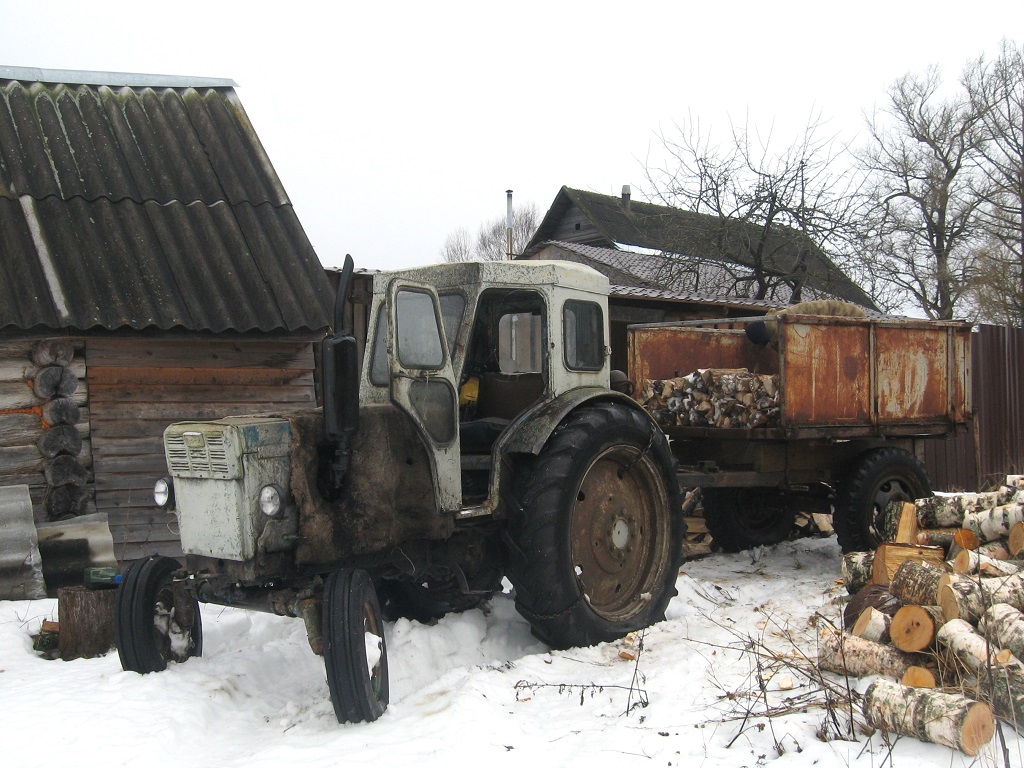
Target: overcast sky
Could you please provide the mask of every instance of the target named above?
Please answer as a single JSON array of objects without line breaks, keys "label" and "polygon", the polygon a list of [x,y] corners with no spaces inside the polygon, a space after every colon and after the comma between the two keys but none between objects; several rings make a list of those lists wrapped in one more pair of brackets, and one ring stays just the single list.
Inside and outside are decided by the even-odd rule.
[{"label": "overcast sky", "polygon": [[1002,37],[1024,43],[1023,0],[803,2],[688,2],[517,0],[513,2],[287,2],[0,0],[0,65],[231,78],[323,264],[336,265],[350,252],[360,268],[388,268],[434,262],[448,232],[505,214],[505,189],[514,189],[516,203],[534,203],[544,213],[562,184],[618,196],[623,184],[632,184],[634,198],[643,197],[645,159],[659,148],[656,135],[691,115],[716,129],[726,130],[730,120],[774,127],[775,138],[785,145],[818,110],[836,132],[852,136],[895,78],[937,64],[954,80],[968,59],[994,51]]}]

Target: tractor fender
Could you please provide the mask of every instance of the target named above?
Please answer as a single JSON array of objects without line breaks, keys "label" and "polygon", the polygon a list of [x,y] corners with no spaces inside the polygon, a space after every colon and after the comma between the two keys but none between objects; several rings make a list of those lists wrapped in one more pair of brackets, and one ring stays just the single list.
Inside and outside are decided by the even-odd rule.
[{"label": "tractor fender", "polygon": [[615,402],[642,413],[660,433],[660,428],[647,411],[628,395],[600,387],[580,387],[565,392],[553,399],[540,404],[520,415],[496,443],[496,451],[501,454],[527,454],[538,455],[560,423],[572,412],[584,405],[597,402]]}]

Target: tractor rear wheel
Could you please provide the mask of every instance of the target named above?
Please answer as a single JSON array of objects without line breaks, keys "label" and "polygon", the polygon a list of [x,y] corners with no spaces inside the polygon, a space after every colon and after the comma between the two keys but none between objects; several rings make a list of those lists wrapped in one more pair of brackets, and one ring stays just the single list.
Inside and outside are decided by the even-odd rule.
[{"label": "tractor rear wheel", "polygon": [[610,641],[661,620],[672,596],[681,558],[684,527],[674,461],[665,437],[643,412],[615,403],[599,403],[576,410],[558,427],[537,457],[518,466],[507,534],[509,553],[508,575],[516,590],[516,608],[532,625],[533,634],[556,649]]}]

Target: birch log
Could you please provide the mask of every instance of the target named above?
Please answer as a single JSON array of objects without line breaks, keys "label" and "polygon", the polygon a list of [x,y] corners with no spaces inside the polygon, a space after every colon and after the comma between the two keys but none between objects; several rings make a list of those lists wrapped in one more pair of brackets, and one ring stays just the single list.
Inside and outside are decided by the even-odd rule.
[{"label": "birch log", "polygon": [[973,756],[994,736],[995,724],[991,709],[987,704],[956,695],[925,689],[908,687],[889,680],[880,679],[873,682],[864,695],[863,712],[869,724],[887,731],[914,737],[924,741],[958,749],[966,755]]},{"label": "birch log", "polygon": [[1017,658],[1024,658],[1024,613],[1005,603],[991,605],[985,612],[979,621],[978,627],[979,633],[988,638],[990,642],[997,646],[1010,650]]},{"label": "birch log", "polygon": [[1024,610],[1024,575],[1016,574],[1012,576],[997,578],[983,578],[975,579],[961,578],[942,585],[939,590],[938,602],[947,621],[957,618],[975,622],[989,606],[998,603],[1007,603],[1019,610]]},{"label": "birch log", "polygon": [[934,641],[936,633],[945,621],[941,608],[937,606],[905,605],[894,615],[889,627],[889,633],[892,645],[898,649],[907,652],[920,652],[930,647]]},{"label": "birch log", "polygon": [[953,619],[942,625],[936,634],[936,640],[938,644],[952,654],[953,658],[964,668],[980,676],[983,672],[992,667],[1007,667],[1021,669],[1020,663],[1012,653],[988,642],[985,637],[979,634],[970,623],[961,619]]},{"label": "birch log", "polygon": [[948,549],[947,556],[947,561],[955,558],[961,551],[968,550],[975,550],[980,546],[980,541],[977,535],[969,529],[963,528],[954,533],[953,540]]},{"label": "birch log", "polygon": [[818,665],[821,669],[848,675],[852,677],[864,677],[870,675],[880,675],[900,679],[911,666],[923,666],[925,661],[922,656],[902,652],[890,646],[864,639],[828,627],[820,633],[818,656]]},{"label": "birch log", "polygon": [[919,529],[918,533],[917,544],[925,546],[940,546],[948,550],[952,544],[955,532],[962,529],[952,528],[942,528],[940,529]]},{"label": "birch log", "polygon": [[892,596],[905,603],[912,603],[920,605],[938,605],[939,581],[943,574],[941,568],[929,563],[908,560],[902,563],[893,575],[889,585],[889,591]]},{"label": "birch log", "polygon": [[999,540],[981,544],[976,549],[978,553],[994,559],[1005,560],[1012,559],[1009,550],[1004,540]]},{"label": "birch log", "polygon": [[853,626],[852,634],[857,637],[879,643],[887,643],[890,639],[890,624],[893,618],[873,607],[868,607],[861,614]]},{"label": "birch log", "polygon": [[890,543],[883,543],[876,550],[872,565],[872,584],[888,585],[899,566],[907,560],[930,562],[938,566],[945,561],[946,552],[940,547],[924,547],[917,545]]},{"label": "birch log", "polygon": [[1012,527],[1008,537],[1008,548],[1010,552],[1014,557],[1018,557],[1024,549],[1024,522],[1019,522]]},{"label": "birch log", "polygon": [[1024,520],[1024,505],[1014,502],[996,507],[990,510],[983,510],[965,515],[963,527],[972,530],[982,542],[991,542],[1008,537],[1013,525]]},{"label": "birch log", "polygon": [[886,587],[878,585],[867,585],[851,597],[844,610],[844,627],[848,630],[852,628],[865,610],[870,607],[890,616],[894,615],[899,608],[903,605],[903,601],[894,598]]},{"label": "birch log", "polygon": [[841,570],[848,593],[852,595],[857,593],[871,581],[873,552],[851,552],[843,555]]},{"label": "birch log", "polygon": [[938,687],[939,682],[934,671],[928,667],[920,666],[911,666],[904,674],[900,681],[903,685],[918,688],[926,688],[933,689]]},{"label": "birch log", "polygon": [[980,554],[976,551],[962,550],[953,560],[953,569],[956,573],[968,575],[978,573],[988,576],[1007,576],[1017,573],[1021,570],[1021,565],[1005,560],[1000,560]]},{"label": "birch log", "polygon": [[964,515],[986,509],[990,509],[1009,502],[1015,494],[1015,489],[1005,488],[998,491],[982,493],[968,493],[952,495],[938,495],[916,501],[919,527],[924,528],[943,528],[950,527],[963,528]]}]

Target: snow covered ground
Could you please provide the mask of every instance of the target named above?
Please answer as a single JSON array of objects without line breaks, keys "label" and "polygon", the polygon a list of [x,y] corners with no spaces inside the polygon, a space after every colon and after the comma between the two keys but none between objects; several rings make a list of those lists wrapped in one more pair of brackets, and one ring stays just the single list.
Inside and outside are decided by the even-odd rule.
[{"label": "snow covered ground", "polygon": [[[240,766],[433,765],[630,766],[793,766],[1024,765],[1024,743],[1008,730],[1005,753],[991,744],[977,759],[902,737],[890,748],[879,735],[822,741],[817,734],[845,726],[849,717],[807,704],[822,700],[820,689],[801,673],[800,653],[814,654],[817,622],[840,619],[839,551],[834,539],[804,539],[753,553],[714,555],[685,564],[665,622],[615,644],[553,653],[533,639],[507,594],[493,599],[489,610],[449,616],[431,627],[403,620],[386,626],[391,680],[391,706],[376,724],[338,725],[330,703],[323,662],[309,651],[301,621],[204,605],[204,656],[146,677],[121,671],[116,651],[96,660],[46,661],[33,652],[31,637],[45,617],[56,619],[56,601],[0,602],[0,736],[4,765],[117,766]],[[759,676],[774,714],[767,718]]]}]

